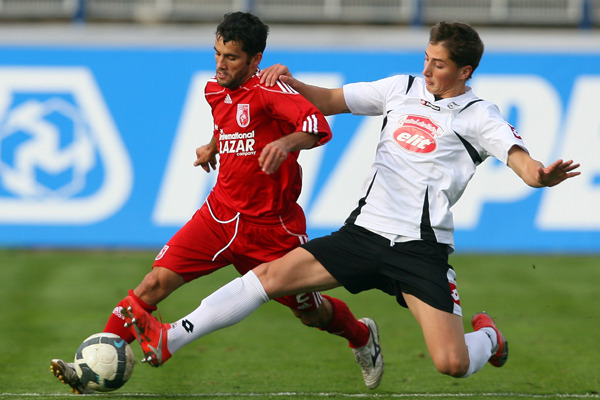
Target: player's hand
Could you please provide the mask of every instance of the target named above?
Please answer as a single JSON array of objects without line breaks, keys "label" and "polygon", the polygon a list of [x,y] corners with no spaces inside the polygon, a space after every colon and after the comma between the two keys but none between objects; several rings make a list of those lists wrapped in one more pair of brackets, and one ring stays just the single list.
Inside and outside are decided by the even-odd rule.
[{"label": "player's hand", "polygon": [[215,151],[214,147],[210,145],[204,145],[199,147],[195,149],[196,155],[196,159],[193,164],[196,166],[200,166],[207,172],[211,171],[216,169],[217,161],[216,156],[217,152]]},{"label": "player's hand", "polygon": [[285,159],[286,159],[288,154],[288,150],[282,141],[275,141],[266,145],[259,156],[258,161],[263,171],[267,174],[271,174],[277,171],[277,170]]},{"label": "player's hand", "polygon": [[573,165],[573,160],[566,161],[558,160],[557,161],[546,167],[538,169],[538,180],[542,186],[552,187],[568,179],[581,174],[578,171],[572,172],[581,165],[578,163]]},{"label": "player's hand", "polygon": [[275,64],[270,66],[265,69],[260,71],[260,83],[268,87],[276,85],[277,80],[281,80],[283,82],[288,84],[293,87],[295,80],[292,75],[287,66],[280,64]]}]

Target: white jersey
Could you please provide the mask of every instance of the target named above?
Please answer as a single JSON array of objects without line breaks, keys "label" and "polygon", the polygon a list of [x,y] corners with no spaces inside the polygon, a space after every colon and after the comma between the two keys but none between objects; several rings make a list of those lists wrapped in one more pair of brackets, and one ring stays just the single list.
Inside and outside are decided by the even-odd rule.
[{"label": "white jersey", "polygon": [[426,90],[424,79],[407,75],[399,75],[372,82],[351,83],[344,86],[343,91],[348,108],[354,115],[385,116],[375,158],[370,175],[366,180],[358,206],[351,214],[347,221],[388,237],[401,237],[434,241],[454,246],[453,234],[454,226],[450,209],[462,195],[477,166],[491,154],[506,165],[509,151],[514,144],[526,149],[516,130],[506,122],[495,105],[477,98],[468,86],[466,93],[457,97],[437,100]]}]

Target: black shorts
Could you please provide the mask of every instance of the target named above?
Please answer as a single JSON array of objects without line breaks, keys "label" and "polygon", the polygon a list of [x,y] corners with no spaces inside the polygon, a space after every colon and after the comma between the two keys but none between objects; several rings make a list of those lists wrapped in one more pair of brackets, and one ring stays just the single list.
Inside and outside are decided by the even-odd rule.
[{"label": "black shorts", "polygon": [[410,294],[437,309],[455,314],[462,315],[455,279],[455,272],[448,263],[448,245],[424,240],[418,240],[393,244],[387,239],[359,226],[348,224],[330,235],[314,239],[301,246],[309,252],[328,270],[335,279],[351,293],[356,293],[375,288],[394,296],[401,306],[408,307],[401,293]]}]

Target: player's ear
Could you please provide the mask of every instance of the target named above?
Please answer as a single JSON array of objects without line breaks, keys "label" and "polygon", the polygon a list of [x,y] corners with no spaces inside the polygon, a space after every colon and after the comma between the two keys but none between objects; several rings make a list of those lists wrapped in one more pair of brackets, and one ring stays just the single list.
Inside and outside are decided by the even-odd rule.
[{"label": "player's ear", "polygon": [[255,55],[250,59],[250,63],[252,67],[258,67],[262,59],[263,53],[261,52]]},{"label": "player's ear", "polygon": [[460,78],[466,81],[470,78],[473,71],[473,70],[472,66],[468,65],[461,68],[461,71]]}]

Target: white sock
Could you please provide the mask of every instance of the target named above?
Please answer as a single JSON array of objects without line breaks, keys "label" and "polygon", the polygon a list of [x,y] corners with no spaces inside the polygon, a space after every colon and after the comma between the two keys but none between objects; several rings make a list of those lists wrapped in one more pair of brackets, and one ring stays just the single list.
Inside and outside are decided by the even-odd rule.
[{"label": "white sock", "polygon": [[[498,345],[495,342],[496,335],[494,330],[490,328],[483,328],[477,331],[465,334],[465,339],[468,350],[469,358],[470,362],[468,372],[461,378],[465,378],[479,371],[486,363],[492,355],[492,349]],[[491,329],[491,335],[488,335],[487,329]]]},{"label": "white sock", "polygon": [[185,345],[211,332],[234,324],[240,321],[264,304],[270,300],[260,281],[253,271],[249,271],[247,274],[228,283],[204,299],[196,310],[171,325],[172,328],[168,330],[167,341],[167,347],[172,354]]}]

